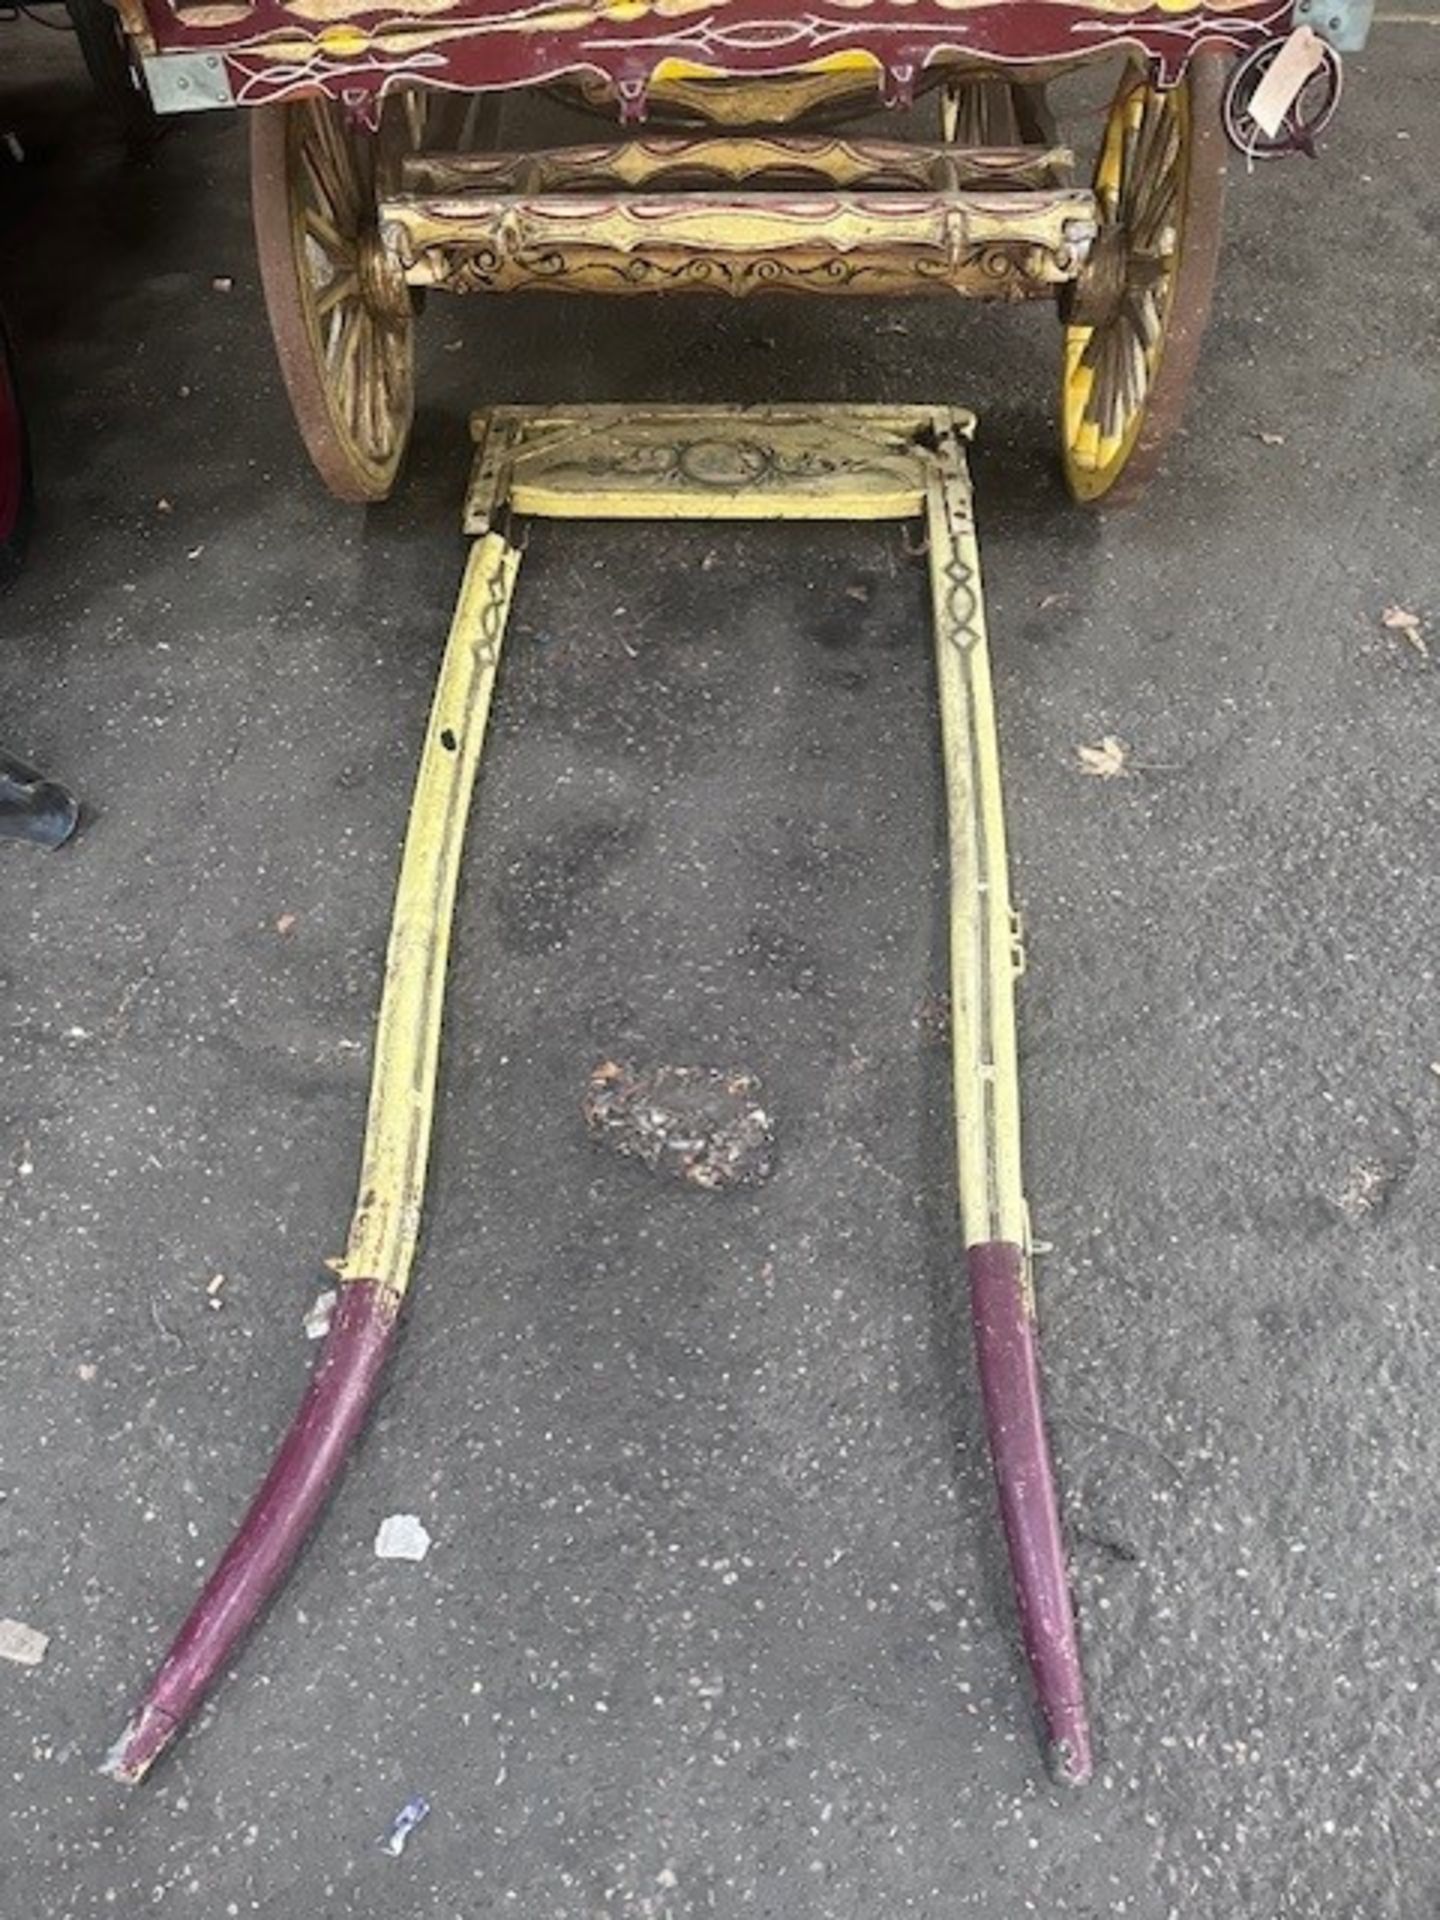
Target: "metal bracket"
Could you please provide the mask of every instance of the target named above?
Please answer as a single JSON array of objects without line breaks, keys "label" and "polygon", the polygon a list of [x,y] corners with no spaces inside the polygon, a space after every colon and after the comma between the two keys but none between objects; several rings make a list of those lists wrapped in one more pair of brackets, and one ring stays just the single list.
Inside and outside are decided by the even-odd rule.
[{"label": "metal bracket", "polygon": [[1291,18],[1292,27],[1307,26],[1337,53],[1360,52],[1365,46],[1374,14],[1375,0],[1295,0]]},{"label": "metal bracket", "polygon": [[178,52],[142,56],[141,62],[149,95],[156,112],[163,115],[228,107],[234,104],[233,90],[224,60],[218,54],[197,52]]}]

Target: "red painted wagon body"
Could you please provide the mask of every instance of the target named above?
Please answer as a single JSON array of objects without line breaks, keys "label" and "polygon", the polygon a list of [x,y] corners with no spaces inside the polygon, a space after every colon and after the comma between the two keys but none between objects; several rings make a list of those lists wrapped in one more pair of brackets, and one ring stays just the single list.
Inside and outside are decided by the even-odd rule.
[{"label": "red painted wagon body", "polygon": [[[1356,44],[1367,0],[627,0],[118,0],[122,20],[162,113],[237,103],[252,108],[255,221],[271,319],[297,420],[321,475],[340,496],[365,501],[389,492],[407,439],[412,401],[412,309],[414,289],[876,293],[941,292],[994,298],[1057,297],[1065,323],[1060,435],[1065,472],[1076,498],[1118,500],[1147,479],[1183,408],[1216,267],[1227,146],[1221,128],[1258,153],[1308,142],[1339,94],[1335,46]],[[1050,84],[1074,68],[1110,60],[1121,75],[1093,183],[1079,186],[1050,108]],[[606,142],[539,153],[496,150],[505,99],[543,87],[626,129]],[[1299,25],[1318,51],[1269,135],[1248,115],[1257,85]],[[840,137],[838,124],[935,93],[942,105],[928,140],[908,115],[905,139]]]}]

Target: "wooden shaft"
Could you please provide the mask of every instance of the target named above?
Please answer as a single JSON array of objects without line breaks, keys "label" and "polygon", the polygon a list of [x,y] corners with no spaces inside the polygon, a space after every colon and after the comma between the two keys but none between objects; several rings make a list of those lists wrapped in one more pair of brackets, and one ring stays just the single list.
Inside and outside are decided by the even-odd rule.
[{"label": "wooden shaft", "polygon": [[322,1354],[267,1476],[103,1767],[124,1784],[138,1783],[186,1723],[281,1583],[329,1497],[369,1412],[394,1335],[417,1240],[432,1121],[451,917],[469,807],[520,553],[494,533],[473,544],[432,704],[401,865],[378,1023],[359,1193],[342,1274],[341,1296]]},{"label": "wooden shaft", "polygon": [[952,429],[941,429],[926,503],[949,835],[951,1008],[958,1180],[979,1381],[1023,1640],[1046,1732],[1047,1757],[1057,1781],[1081,1785],[1093,1771],[1088,1724],[1054,1474],[1044,1421],[1029,1254],[1029,1225],[1022,1180],[1014,983],[1022,965],[1017,925],[1010,901],[998,744],[977,545],[963,454]]}]

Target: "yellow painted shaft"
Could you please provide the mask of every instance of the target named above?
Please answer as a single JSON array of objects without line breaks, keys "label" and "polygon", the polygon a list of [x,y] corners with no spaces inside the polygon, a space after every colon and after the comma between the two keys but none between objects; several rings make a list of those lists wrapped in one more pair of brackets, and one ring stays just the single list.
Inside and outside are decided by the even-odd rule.
[{"label": "yellow painted shaft", "polygon": [[376,1034],[359,1191],[341,1271],[342,1279],[375,1281],[398,1301],[406,1289],[418,1237],[431,1133],[452,913],[470,801],[486,733],[490,704],[520,553],[497,534],[486,534],[471,549],[430,712],[402,859]]},{"label": "yellow painted shaft", "polygon": [[959,1186],[963,1234],[967,1246],[1002,1241],[1029,1247],[1028,1221],[1022,1185],[1014,981],[1021,964],[1016,923],[1010,900],[998,744],[978,552],[963,454],[952,438],[942,441],[928,484],[927,516],[950,857],[949,912],[952,1040]]}]

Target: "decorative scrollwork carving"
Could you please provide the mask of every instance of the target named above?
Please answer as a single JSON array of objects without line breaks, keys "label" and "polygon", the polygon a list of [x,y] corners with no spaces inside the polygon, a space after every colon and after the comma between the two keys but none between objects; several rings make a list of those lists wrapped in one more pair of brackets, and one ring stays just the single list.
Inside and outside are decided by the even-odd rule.
[{"label": "decorative scrollwork carving", "polygon": [[883,294],[932,290],[1014,300],[1046,295],[1074,275],[1095,231],[1093,198],[1083,189],[1056,189],[997,194],[680,194],[616,196],[398,196],[383,203],[384,239],[410,283],[466,292],[500,292],[526,288],[622,293],[709,291],[737,297],[760,291]]}]

